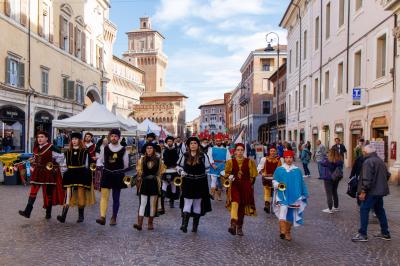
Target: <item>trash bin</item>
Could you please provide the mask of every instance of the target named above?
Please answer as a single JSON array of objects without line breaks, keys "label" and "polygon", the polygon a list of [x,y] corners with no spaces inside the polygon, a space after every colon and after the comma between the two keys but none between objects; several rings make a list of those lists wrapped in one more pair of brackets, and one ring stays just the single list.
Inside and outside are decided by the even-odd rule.
[{"label": "trash bin", "polygon": [[0,162],[1,162],[3,166],[4,180],[4,184],[7,185],[17,185],[18,183],[18,171],[15,171],[13,164],[14,162],[15,161],[19,159],[20,155],[19,153],[6,153],[8,154],[1,155],[0,158]]}]

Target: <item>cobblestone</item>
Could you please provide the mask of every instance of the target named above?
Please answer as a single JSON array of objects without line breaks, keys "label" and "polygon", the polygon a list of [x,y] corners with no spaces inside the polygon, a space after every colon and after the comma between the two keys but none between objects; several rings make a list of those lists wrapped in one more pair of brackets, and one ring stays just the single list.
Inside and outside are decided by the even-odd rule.
[{"label": "cobblestone", "polygon": [[[256,202],[259,216],[252,218],[245,217],[244,237],[228,235],[229,215],[222,202],[213,201],[213,211],[201,219],[198,234],[184,234],[179,230],[180,222],[180,209],[167,209],[167,214],[155,220],[155,230],[138,232],[131,228],[136,219],[138,200],[134,190],[125,189],[122,193],[120,213],[117,227],[96,225],[95,220],[99,213],[98,204],[85,210],[85,223],[76,224],[77,209],[70,209],[66,224],[60,224],[53,218],[62,211],[60,207],[54,208],[53,217],[49,222],[44,219],[44,211],[41,207],[42,200],[39,196],[30,219],[26,219],[18,215],[17,211],[25,207],[29,188],[20,186],[0,186],[0,265],[227,265],[371,265],[400,265],[400,230],[399,209],[400,187],[391,187],[392,194],[384,199],[393,240],[388,242],[372,238],[366,243],[352,243],[350,239],[357,230],[359,222],[355,200],[345,195],[346,185],[342,180],[340,187],[340,207],[341,211],[332,215],[320,212],[327,207],[322,182],[313,177],[306,180],[311,194],[305,214],[305,225],[293,230],[294,241],[288,242],[278,239],[278,224],[276,218],[263,212],[262,186],[259,179],[256,183]],[[373,224],[369,227],[370,235],[379,229],[379,225]],[[317,173],[313,163],[311,169],[312,173]]]}]

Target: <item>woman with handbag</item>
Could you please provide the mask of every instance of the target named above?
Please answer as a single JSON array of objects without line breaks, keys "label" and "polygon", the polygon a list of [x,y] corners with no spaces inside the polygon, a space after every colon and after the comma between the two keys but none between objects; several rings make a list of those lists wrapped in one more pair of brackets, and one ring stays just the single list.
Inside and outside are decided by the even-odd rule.
[{"label": "woman with handbag", "polygon": [[344,165],[343,159],[337,149],[330,149],[328,154],[328,158],[325,158],[321,163],[321,177],[324,181],[325,192],[326,192],[328,208],[321,211],[327,213],[332,214],[335,212],[339,211],[339,204],[338,193],[337,191],[339,183],[343,176],[343,163]]}]

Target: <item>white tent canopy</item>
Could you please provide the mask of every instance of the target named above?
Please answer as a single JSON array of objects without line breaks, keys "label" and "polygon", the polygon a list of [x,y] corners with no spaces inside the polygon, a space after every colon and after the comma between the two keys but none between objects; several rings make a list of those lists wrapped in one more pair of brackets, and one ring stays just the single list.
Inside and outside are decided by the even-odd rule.
[{"label": "white tent canopy", "polygon": [[[138,129],[141,131],[147,132],[149,128],[151,132],[152,132],[158,136],[160,135],[161,127],[156,124],[147,118],[143,122],[138,125]],[[166,135],[171,135],[171,133],[170,133],[164,129],[163,129]]]},{"label": "white tent canopy", "polygon": [[107,129],[118,128],[122,130],[131,130],[137,128],[132,128],[134,124],[130,124],[131,122],[126,119],[122,120],[115,116],[112,112],[108,111],[106,107],[96,102],[94,102],[80,113],[74,116],[61,120],[53,120],[51,125],[55,128],[83,129],[101,129],[105,130]]}]

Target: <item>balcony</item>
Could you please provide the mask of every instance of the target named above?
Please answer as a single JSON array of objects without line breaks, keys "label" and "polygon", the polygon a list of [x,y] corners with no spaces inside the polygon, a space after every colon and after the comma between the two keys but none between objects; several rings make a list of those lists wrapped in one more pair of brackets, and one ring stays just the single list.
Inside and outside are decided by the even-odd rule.
[{"label": "balcony", "polygon": [[[280,123],[285,123],[286,117],[286,112],[284,111],[278,113],[278,118]],[[267,118],[267,122],[268,124],[272,123],[276,123],[277,116],[276,113],[271,115]]]},{"label": "balcony", "polygon": [[244,105],[248,104],[249,100],[249,94],[247,93],[242,93],[239,98],[239,104],[242,106],[246,106]]}]

